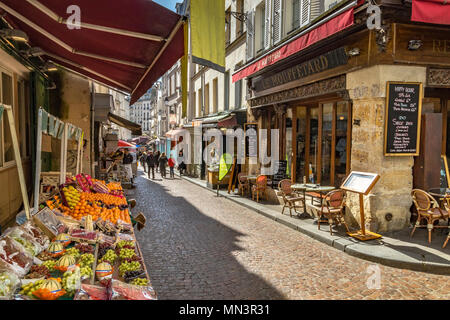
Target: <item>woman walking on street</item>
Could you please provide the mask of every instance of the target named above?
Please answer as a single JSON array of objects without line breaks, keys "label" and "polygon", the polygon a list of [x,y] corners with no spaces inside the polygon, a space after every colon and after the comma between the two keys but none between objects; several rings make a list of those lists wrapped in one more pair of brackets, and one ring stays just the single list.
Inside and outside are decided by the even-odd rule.
[{"label": "woman walking on street", "polygon": [[168,158],[168,163],[170,171],[170,178],[174,179],[174,171],[175,161],[172,156],[171,154],[169,160]]},{"label": "woman walking on street", "polygon": [[156,167],[156,172],[158,172],[159,166],[160,151],[158,151],[160,150],[156,151],[154,155]]},{"label": "woman walking on street", "polygon": [[146,158],[146,161],[148,169],[148,177],[150,180],[150,173],[151,171],[153,181],[155,178],[155,170],[154,172],[155,164],[156,164],[154,156],[152,152],[149,152],[149,153]]},{"label": "woman walking on street", "polygon": [[161,177],[164,178],[166,177],[166,165],[168,161],[168,160],[166,156],[163,152],[159,158],[159,166]]}]

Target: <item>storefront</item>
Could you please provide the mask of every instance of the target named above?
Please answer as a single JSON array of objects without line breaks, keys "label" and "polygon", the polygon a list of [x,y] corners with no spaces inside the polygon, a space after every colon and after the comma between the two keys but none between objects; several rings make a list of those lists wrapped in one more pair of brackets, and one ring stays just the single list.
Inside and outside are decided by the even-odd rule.
[{"label": "storefront", "polygon": [[[368,30],[360,13],[356,14],[352,26],[334,36],[324,39],[289,57],[262,69],[248,76],[250,98],[248,117],[258,123],[259,129],[280,129],[279,159],[287,161],[286,177],[295,182],[311,182],[338,187],[352,170],[378,173],[382,177],[370,195],[365,198],[366,226],[374,232],[384,232],[402,229],[410,225],[411,189],[416,188],[430,188],[439,186],[439,163],[441,154],[448,155],[450,146],[448,125],[450,88],[450,71],[449,28],[412,24],[407,17],[399,15],[399,8],[382,8],[386,18],[382,31]],[[385,154],[387,83],[394,82],[422,84],[424,90],[420,102],[422,106],[422,130],[417,131],[420,137],[419,155],[390,156]],[[347,202],[349,223],[355,226],[359,224],[359,203],[357,198],[349,193]],[[268,133],[267,149],[270,156],[270,133]],[[424,132],[426,126],[433,134]],[[430,112],[438,115],[434,117],[429,116]]]}]

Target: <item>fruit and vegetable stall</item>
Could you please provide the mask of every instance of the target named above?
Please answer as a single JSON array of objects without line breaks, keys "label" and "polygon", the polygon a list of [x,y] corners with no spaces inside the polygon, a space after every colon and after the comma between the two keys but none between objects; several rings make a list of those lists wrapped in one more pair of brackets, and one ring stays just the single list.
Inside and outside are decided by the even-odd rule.
[{"label": "fruit and vegetable stall", "polygon": [[156,300],[157,296],[151,285],[139,244],[136,240],[129,206],[120,183],[96,180],[85,174],[79,174],[74,177],[67,177],[65,182],[51,198],[42,203],[37,212],[33,214],[29,220],[17,226],[7,229],[0,238],[0,299],[19,300]]}]

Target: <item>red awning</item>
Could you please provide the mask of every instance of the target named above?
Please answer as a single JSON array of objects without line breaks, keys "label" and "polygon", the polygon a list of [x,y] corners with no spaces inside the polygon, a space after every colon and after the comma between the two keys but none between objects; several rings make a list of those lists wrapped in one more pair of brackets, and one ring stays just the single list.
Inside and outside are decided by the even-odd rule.
[{"label": "red awning", "polygon": [[[183,26],[182,17],[152,1],[144,0],[110,1],[106,0],[0,0],[0,11],[6,12],[5,18],[14,27],[27,33],[30,45],[41,48],[45,58],[97,81],[132,94],[131,105],[143,95],[153,83],[184,55]],[[80,9],[81,29],[70,29],[66,23],[74,13],[74,4]]]},{"label": "red awning", "polygon": [[118,147],[129,147],[136,148],[136,145],[134,145],[125,141],[121,140],[119,140],[118,143]]},{"label": "red awning", "polygon": [[326,22],[314,29],[282,46],[271,53],[262,57],[258,60],[246,67],[233,74],[232,81],[235,82],[251,75],[262,69],[296,53],[317,42],[343,30],[353,25],[354,21],[354,13],[353,15],[354,8],[350,8],[350,9]]},{"label": "red awning", "polygon": [[412,0],[412,11],[411,20],[413,21],[429,23],[438,24],[443,24],[450,25],[450,2],[447,0]]}]

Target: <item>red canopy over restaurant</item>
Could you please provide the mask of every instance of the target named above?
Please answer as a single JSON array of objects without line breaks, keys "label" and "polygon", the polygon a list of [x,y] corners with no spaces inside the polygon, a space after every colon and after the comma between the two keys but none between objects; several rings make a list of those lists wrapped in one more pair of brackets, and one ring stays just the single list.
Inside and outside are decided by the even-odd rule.
[{"label": "red canopy over restaurant", "polygon": [[[108,0],[79,0],[75,2],[71,0],[0,0],[0,10],[12,27],[24,31],[28,36],[30,45],[41,49],[41,57],[100,82],[131,94],[131,104],[141,97],[155,81],[177,61],[184,53],[183,17],[149,0],[112,1]],[[77,22],[77,13],[81,22],[76,26],[70,23]]]}]

